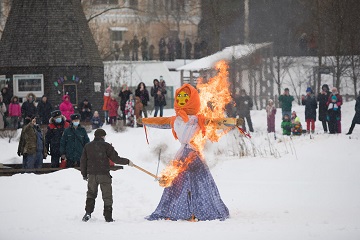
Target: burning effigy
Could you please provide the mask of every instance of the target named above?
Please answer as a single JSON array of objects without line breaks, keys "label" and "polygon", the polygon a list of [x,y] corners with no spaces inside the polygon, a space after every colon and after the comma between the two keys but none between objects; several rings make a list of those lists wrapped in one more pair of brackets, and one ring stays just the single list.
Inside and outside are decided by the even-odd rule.
[{"label": "burning effigy", "polygon": [[238,128],[240,133],[246,135],[238,126],[242,123],[243,119],[229,118],[225,118],[225,107],[231,100],[231,95],[229,90],[228,73],[228,65],[223,61],[216,64],[217,74],[206,83],[202,83],[202,79],[198,79],[197,89],[189,84],[185,84],[176,90],[174,108],[177,116],[165,117],[144,118],[142,121],[145,127],[152,127],[166,129],[171,129],[175,139],[180,140],[181,146],[175,157],[161,173],[158,179],[160,186],[164,187],[163,195],[156,209],[151,215],[146,218],[149,220],[157,220],[159,219],[201,221],[218,219],[223,220],[229,217],[229,211],[220,196],[218,189],[209,169],[203,157],[202,151],[207,140],[214,142],[217,141],[225,134],[233,128]]}]

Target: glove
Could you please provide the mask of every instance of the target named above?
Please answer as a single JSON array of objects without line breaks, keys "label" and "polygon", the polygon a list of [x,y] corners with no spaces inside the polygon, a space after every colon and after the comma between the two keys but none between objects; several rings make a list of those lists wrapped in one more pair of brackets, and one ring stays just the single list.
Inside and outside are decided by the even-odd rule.
[{"label": "glove", "polygon": [[244,122],[245,121],[241,118],[237,118],[236,121],[236,125],[238,126],[242,126]]},{"label": "glove", "polygon": [[64,153],[62,156],[61,154],[61,159],[67,160],[66,159],[66,155]]},{"label": "glove", "polygon": [[129,162],[128,166],[133,167],[134,167],[134,164],[130,159]]},{"label": "glove", "polygon": [[86,175],[87,176],[83,176],[83,180],[88,181],[88,176]]}]

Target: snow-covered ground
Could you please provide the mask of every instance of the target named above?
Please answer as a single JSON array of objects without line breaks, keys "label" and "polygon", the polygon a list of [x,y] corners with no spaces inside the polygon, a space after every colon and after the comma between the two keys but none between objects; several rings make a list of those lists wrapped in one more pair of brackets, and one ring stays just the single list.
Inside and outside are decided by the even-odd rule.
[{"label": "snow-covered ground", "polygon": [[[281,109],[277,115],[277,139],[266,133],[266,119],[265,110],[252,112],[255,131],[251,140],[245,142],[251,151],[251,156],[243,157],[234,156],[233,151],[237,149],[239,139],[236,132],[231,132],[218,143],[210,145],[207,149],[206,156],[223,200],[230,210],[231,217],[225,221],[188,222],[184,221],[148,221],[143,218],[152,213],[159,201],[163,190],[151,177],[136,169],[125,166],[123,170],[112,172],[114,204],[113,218],[117,221],[107,224],[102,217],[103,203],[99,192],[95,210],[90,221],[86,223],[80,221],[84,213],[86,183],[78,170],[68,169],[49,174],[40,175],[30,174],[19,174],[9,177],[0,177],[0,240],[38,239],[36,240],[93,239],[140,239],[225,239],[308,240],[360,240],[360,167],[359,148],[360,126],[356,126],[351,138],[345,135],[350,125],[354,112],[355,101],[343,104],[343,133],[338,135],[323,134],[320,122],[316,122],[316,132],[311,140],[309,135],[291,138],[282,136],[280,127]],[[147,145],[143,128],[130,129],[121,133],[116,133],[106,125],[107,136],[106,140],[114,145],[121,156],[128,157],[138,165],[156,174],[159,149],[162,148],[160,170],[174,155],[180,145],[173,138],[170,130],[149,129],[149,145]],[[21,158],[16,155],[18,142],[14,140],[8,143],[7,139],[0,139],[0,163],[21,163]],[[304,120],[304,106],[294,106],[300,117]],[[174,115],[174,110],[165,110],[165,116]]]}]

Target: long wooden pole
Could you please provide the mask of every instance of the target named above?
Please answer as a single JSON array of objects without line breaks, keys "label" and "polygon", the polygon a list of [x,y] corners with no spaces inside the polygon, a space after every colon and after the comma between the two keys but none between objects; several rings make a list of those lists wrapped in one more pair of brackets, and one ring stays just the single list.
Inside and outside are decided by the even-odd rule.
[{"label": "long wooden pole", "polygon": [[159,178],[155,175],[144,169],[134,164],[133,165],[134,167],[143,172],[153,177],[157,180],[159,180]]}]

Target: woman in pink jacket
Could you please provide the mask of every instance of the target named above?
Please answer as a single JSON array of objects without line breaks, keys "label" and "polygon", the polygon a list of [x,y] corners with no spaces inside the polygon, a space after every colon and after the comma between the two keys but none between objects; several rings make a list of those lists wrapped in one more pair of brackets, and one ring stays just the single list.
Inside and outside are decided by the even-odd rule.
[{"label": "woman in pink jacket", "polygon": [[73,113],[74,115],[74,109],[72,103],[71,104],[69,95],[64,95],[63,98],[63,102],[60,104],[59,109],[61,112],[64,117],[65,115],[66,121],[71,122],[71,118],[70,117]]},{"label": "woman in pink jacket", "polygon": [[9,116],[11,117],[10,128],[18,129],[18,122],[21,116],[21,107],[18,101],[18,97],[17,96],[13,96],[9,105]]}]

